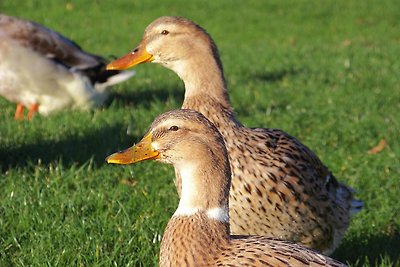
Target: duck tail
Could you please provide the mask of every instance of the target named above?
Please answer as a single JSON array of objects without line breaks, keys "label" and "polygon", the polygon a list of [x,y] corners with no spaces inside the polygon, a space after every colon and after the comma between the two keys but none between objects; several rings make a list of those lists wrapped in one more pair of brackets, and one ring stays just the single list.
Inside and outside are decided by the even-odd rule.
[{"label": "duck tail", "polygon": [[363,201],[354,198],[355,190],[349,186],[348,186],[337,181],[335,177],[331,174],[329,174],[326,178],[326,185],[328,189],[328,190],[334,188],[333,193],[334,191],[335,199],[337,204],[343,207],[347,207],[350,215],[352,215],[358,212],[362,209],[364,205]]},{"label": "duck tail", "polygon": [[91,77],[90,76],[93,85],[98,92],[103,92],[107,88],[114,85],[125,81],[135,75],[135,71],[131,70],[127,71],[107,71],[99,72],[95,78]]},{"label": "duck tail", "polygon": [[[350,216],[362,210],[364,204],[363,201],[354,198],[355,190],[352,188],[341,183],[341,187],[337,190],[336,195],[337,193],[336,197],[337,201],[342,203],[343,205],[348,207],[348,209]],[[345,202],[346,203],[348,204],[346,206]]]},{"label": "duck tail", "polygon": [[350,211],[349,209],[350,215],[353,215],[361,211],[364,205],[363,201],[357,199],[353,199],[351,202],[350,207]]},{"label": "duck tail", "polygon": [[135,71],[131,70],[127,71],[118,71],[109,76],[104,82],[98,83],[99,84],[103,87],[106,87],[114,85],[125,81],[135,75]]}]

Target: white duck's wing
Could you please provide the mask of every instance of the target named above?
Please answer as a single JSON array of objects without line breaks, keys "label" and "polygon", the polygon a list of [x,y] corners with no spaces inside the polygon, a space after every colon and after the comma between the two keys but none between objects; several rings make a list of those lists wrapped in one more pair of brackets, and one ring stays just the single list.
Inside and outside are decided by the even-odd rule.
[{"label": "white duck's wing", "polygon": [[0,38],[3,37],[12,39],[19,44],[35,51],[44,56],[55,60],[71,68],[78,69],[85,69],[95,67],[99,65],[103,65],[105,61],[102,57],[85,52],[74,42],[70,40],[58,33],[34,22],[29,21],[1,14],[0,15]]},{"label": "white duck's wing", "polygon": [[10,39],[22,46],[35,52],[47,58],[52,60],[56,63],[61,64],[71,70],[89,78],[93,85],[98,84],[105,84],[101,87],[109,86],[126,80],[134,75],[135,71],[106,71],[106,61],[103,57],[89,53],[81,49],[75,42],[52,30],[34,22],[2,14],[0,14],[0,38],[5,38]]}]

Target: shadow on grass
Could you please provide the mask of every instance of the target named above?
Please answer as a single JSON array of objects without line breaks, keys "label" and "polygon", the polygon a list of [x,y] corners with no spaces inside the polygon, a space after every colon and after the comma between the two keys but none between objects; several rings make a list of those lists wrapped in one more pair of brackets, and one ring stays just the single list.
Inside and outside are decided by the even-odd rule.
[{"label": "shadow on grass", "polygon": [[391,237],[383,234],[368,237],[362,236],[358,238],[355,238],[351,241],[342,243],[332,256],[336,259],[343,262],[347,262],[353,266],[364,266],[368,265],[373,266],[381,266],[382,260],[386,258],[390,259],[394,266],[400,266],[400,232],[395,232]]},{"label": "shadow on grass", "polygon": [[75,164],[81,165],[92,159],[98,165],[104,164],[106,156],[114,152],[118,149],[127,147],[132,144],[132,136],[127,136],[123,129],[127,127],[119,123],[101,128],[92,130],[83,134],[76,133],[63,136],[61,140],[44,140],[38,143],[16,145],[16,147],[0,148],[0,166],[2,171],[17,167],[27,167],[40,161],[45,164],[61,159],[63,163],[67,166]]},{"label": "shadow on grass", "polygon": [[285,69],[273,71],[268,71],[261,73],[260,72],[253,74],[253,78],[260,81],[272,83],[279,82],[285,79],[286,77],[290,76],[294,76],[305,72],[305,70],[303,69],[297,69],[291,68],[289,69]]},{"label": "shadow on grass", "polygon": [[[51,139],[29,144],[18,144],[12,147],[0,147],[0,171],[6,171],[12,168],[29,166],[36,163],[40,160],[43,165],[60,159],[67,166],[74,164],[83,164],[92,159],[95,164],[100,165],[104,163],[105,157],[114,152],[119,148],[125,148],[132,145],[132,140],[137,140],[142,136],[128,136],[125,130],[127,126],[120,123],[113,124],[80,133],[75,132],[61,137],[56,140]],[[150,109],[153,102],[157,101],[164,103],[172,98],[179,103],[178,108],[183,101],[183,97],[184,93],[182,88],[172,87],[148,88],[143,87],[138,90],[127,89],[121,92],[113,92],[104,106],[109,106],[113,101],[117,101],[118,105],[127,106],[142,106]]]},{"label": "shadow on grass", "polygon": [[139,89],[135,90],[113,91],[110,95],[105,105],[108,106],[113,102],[116,101],[124,106],[129,105],[137,106],[140,105],[146,108],[151,108],[151,104],[155,101],[163,102],[164,103],[170,99],[174,99],[178,103],[183,103],[184,95],[184,90],[180,84],[175,87],[169,87],[149,88],[143,87]]},{"label": "shadow on grass", "polygon": [[[241,101],[241,105],[236,105],[234,106],[236,114],[240,114],[241,116],[252,117],[255,110],[260,111],[260,113],[271,112],[279,113],[281,111],[286,112],[288,105],[290,105],[290,98],[280,98],[278,102],[273,98],[267,99],[265,94],[265,90],[272,91],[268,94],[272,97],[275,86],[271,84],[279,83],[289,78],[299,75],[303,75],[303,76],[307,73],[307,69],[295,68],[289,68],[287,69],[282,69],[271,71],[256,71],[245,73],[244,75],[248,81],[248,83],[255,83],[256,88],[250,95],[250,99],[257,99],[255,100],[245,100]],[[244,101],[250,101],[246,103]]]}]

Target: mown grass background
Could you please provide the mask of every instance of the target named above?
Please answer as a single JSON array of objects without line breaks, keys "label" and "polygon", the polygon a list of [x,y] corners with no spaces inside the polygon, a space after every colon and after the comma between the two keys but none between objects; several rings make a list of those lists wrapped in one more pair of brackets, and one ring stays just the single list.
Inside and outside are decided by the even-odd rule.
[{"label": "mown grass background", "polygon": [[[295,136],[315,151],[340,180],[354,187],[358,197],[365,202],[365,209],[355,216],[345,238],[333,257],[354,266],[400,266],[400,206],[399,202],[400,184],[400,118],[400,6],[398,1],[349,0],[305,1],[244,1],[230,0],[212,1],[160,0],[138,1],[134,0],[60,1],[41,0],[0,1],[0,12],[33,20],[52,28],[77,42],[86,50],[109,57],[122,55],[139,43],[144,27],[160,15],[180,15],[194,20],[208,30],[219,47],[229,85],[231,100],[239,119],[246,125],[280,128]],[[30,122],[13,120],[15,105],[0,98],[0,266],[156,266],[160,239],[164,228],[178,201],[172,180],[172,167],[151,162],[128,166],[105,165],[104,157],[139,140],[155,117],[162,112],[180,107],[184,92],[182,83],[172,72],[156,65],[148,64],[136,68],[137,76],[116,88],[104,108],[91,111],[65,111],[46,117],[37,116]],[[383,139],[387,141],[385,148],[377,154],[366,153]]]}]

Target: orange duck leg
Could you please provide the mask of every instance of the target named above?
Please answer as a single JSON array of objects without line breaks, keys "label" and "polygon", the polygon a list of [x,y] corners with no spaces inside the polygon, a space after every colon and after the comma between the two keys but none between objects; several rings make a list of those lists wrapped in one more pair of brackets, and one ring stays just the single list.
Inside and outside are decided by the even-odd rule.
[{"label": "orange duck leg", "polygon": [[14,118],[17,120],[19,120],[23,119],[24,115],[24,106],[20,103],[18,103],[16,109]]},{"label": "orange duck leg", "polygon": [[30,105],[27,117],[27,120],[30,120],[33,116],[34,114],[38,112],[39,104],[37,103],[32,104]]}]

